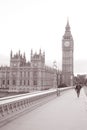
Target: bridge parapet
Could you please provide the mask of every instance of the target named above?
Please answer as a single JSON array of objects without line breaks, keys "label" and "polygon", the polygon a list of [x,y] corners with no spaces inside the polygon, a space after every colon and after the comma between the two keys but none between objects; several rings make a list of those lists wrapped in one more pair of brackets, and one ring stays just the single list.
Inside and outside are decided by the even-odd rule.
[{"label": "bridge parapet", "polygon": [[[15,96],[6,97],[4,98],[0,98],[0,126],[1,126],[15,118],[16,118],[25,113],[30,111],[43,104],[56,97],[57,95],[57,89],[50,89],[52,90],[47,90],[36,93],[30,94],[23,94]],[[60,92],[62,92],[66,90],[68,90],[74,87],[66,87],[68,88],[59,89]]]}]

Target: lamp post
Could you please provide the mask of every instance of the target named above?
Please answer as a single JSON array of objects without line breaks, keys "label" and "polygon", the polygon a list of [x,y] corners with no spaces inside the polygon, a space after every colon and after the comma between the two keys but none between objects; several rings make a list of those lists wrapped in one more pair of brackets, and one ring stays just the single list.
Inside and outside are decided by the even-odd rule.
[{"label": "lamp post", "polygon": [[59,70],[57,70],[57,64],[55,60],[53,63],[54,69],[56,69],[56,85],[57,95],[58,97],[60,93],[58,88],[59,84]]},{"label": "lamp post", "polygon": [[59,70],[57,70],[57,96],[61,95],[60,94],[60,92],[58,88],[59,88],[59,79],[60,81],[59,76]]},{"label": "lamp post", "polygon": [[56,74],[57,84],[57,97],[59,95],[58,92],[58,70]]}]

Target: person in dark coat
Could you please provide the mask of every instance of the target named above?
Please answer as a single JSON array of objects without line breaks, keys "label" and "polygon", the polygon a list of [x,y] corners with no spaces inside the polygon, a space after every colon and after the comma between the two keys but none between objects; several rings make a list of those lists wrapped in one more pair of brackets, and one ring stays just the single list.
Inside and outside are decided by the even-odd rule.
[{"label": "person in dark coat", "polygon": [[77,97],[79,97],[80,93],[80,91],[82,87],[79,83],[78,85],[76,85],[75,89],[77,93]]}]

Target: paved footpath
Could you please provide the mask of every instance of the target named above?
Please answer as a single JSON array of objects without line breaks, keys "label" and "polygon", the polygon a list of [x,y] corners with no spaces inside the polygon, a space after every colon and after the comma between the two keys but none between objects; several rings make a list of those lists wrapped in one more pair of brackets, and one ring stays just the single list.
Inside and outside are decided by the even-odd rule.
[{"label": "paved footpath", "polygon": [[54,99],[34,110],[16,119],[11,122],[10,122],[4,126],[0,128],[0,130],[87,130],[87,101],[86,97],[84,93],[84,91],[82,88],[80,95],[80,96],[78,99],[75,90],[70,90],[66,92],[60,96]]}]

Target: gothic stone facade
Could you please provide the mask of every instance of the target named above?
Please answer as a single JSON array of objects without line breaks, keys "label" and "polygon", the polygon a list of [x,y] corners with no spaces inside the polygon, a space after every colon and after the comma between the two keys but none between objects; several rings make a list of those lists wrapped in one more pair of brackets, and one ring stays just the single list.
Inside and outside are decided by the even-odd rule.
[{"label": "gothic stone facade", "polygon": [[10,59],[10,66],[8,67],[0,67],[0,88],[4,90],[6,89],[10,92],[28,92],[34,90],[43,90],[56,87],[56,70],[53,68],[49,67],[45,65],[45,55],[44,51],[42,54],[41,49],[38,54],[36,53],[33,54],[33,52],[31,49],[31,58],[30,62],[26,62],[25,52],[24,55],[20,54],[20,50],[17,54],[13,55],[13,53],[11,50]]}]

